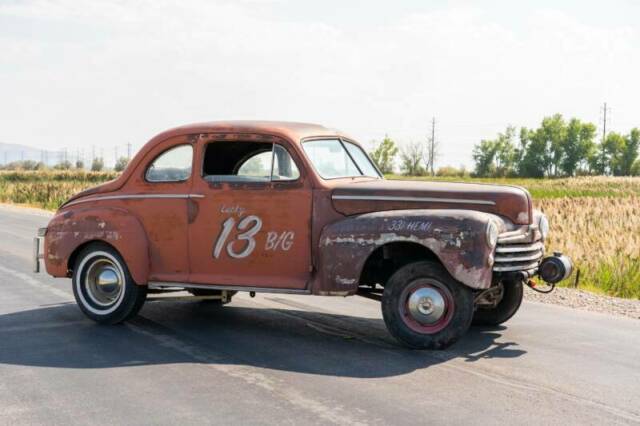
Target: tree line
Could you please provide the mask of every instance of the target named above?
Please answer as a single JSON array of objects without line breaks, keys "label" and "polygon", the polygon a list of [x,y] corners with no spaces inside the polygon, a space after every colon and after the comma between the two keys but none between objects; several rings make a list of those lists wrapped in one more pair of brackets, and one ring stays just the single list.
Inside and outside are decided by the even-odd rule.
[{"label": "tree line", "polygon": [[606,175],[623,176],[640,175],[640,162],[638,158],[638,150],[640,146],[640,129],[634,128],[627,134],[611,132],[599,141],[596,126],[592,123],[582,121],[576,118],[566,121],[560,113],[544,118],[537,129],[520,128],[516,141],[516,128],[510,125],[494,139],[484,140],[474,146],[472,153],[475,166],[475,175],[479,177],[531,177],[535,178],[584,175]]},{"label": "tree line", "polygon": [[[54,170],[85,170],[85,164],[82,160],[78,160],[74,163],[67,160],[63,160],[51,167],[47,166],[44,162],[39,162],[32,160],[22,160],[18,161],[14,161],[0,166],[0,170],[22,170],[33,171],[53,169]],[[92,160],[89,170],[95,172],[100,172],[105,170],[104,160],[101,157],[97,157]],[[120,157],[116,162],[113,169],[116,172],[122,172],[126,167],[129,161],[128,157]]]}]

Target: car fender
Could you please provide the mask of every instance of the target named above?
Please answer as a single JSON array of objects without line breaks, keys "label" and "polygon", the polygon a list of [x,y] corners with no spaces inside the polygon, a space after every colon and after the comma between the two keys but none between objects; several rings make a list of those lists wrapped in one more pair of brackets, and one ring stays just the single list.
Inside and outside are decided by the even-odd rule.
[{"label": "car fender", "polygon": [[467,286],[476,289],[488,288],[491,284],[492,276],[492,248],[487,245],[486,232],[489,221],[496,216],[486,213],[468,210],[448,210],[401,210],[377,212],[348,217],[328,225],[323,229],[319,242],[318,276],[313,286],[313,293],[318,294],[337,294],[348,295],[356,292],[364,265],[368,257],[378,248],[387,244],[397,242],[413,242],[428,248],[439,260],[453,278]]},{"label": "car fender", "polygon": [[111,245],[118,251],[125,261],[133,279],[137,284],[142,285],[147,283],[149,272],[149,246],[145,230],[139,220],[127,210],[118,208],[95,208],[90,207],[83,209],[72,209],[58,212],[52,219],[47,228],[44,246],[44,256],[47,272],[51,275],[59,277],[70,276],[69,270],[74,266],[70,262],[71,258],[81,246],[93,241],[100,241]]}]

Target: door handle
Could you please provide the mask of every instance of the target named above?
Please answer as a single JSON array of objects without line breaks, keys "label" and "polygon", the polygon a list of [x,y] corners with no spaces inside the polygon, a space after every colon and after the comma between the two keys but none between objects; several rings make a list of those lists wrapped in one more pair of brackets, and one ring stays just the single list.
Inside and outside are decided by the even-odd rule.
[{"label": "door handle", "polygon": [[205,198],[205,195],[201,194],[189,194],[189,198]]}]

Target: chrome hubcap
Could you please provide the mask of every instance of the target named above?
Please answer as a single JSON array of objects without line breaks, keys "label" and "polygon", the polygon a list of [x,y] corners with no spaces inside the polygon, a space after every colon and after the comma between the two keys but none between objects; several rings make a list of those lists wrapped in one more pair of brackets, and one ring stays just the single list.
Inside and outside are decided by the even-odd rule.
[{"label": "chrome hubcap", "polygon": [[119,269],[113,262],[107,259],[98,259],[88,268],[85,279],[85,286],[88,295],[93,302],[101,306],[109,306],[117,301],[122,292],[123,286],[123,278]]},{"label": "chrome hubcap", "polygon": [[422,287],[413,292],[409,298],[408,303],[408,311],[411,317],[420,324],[431,324],[435,323],[442,318],[445,313],[446,303],[443,297],[439,291],[433,288]]}]

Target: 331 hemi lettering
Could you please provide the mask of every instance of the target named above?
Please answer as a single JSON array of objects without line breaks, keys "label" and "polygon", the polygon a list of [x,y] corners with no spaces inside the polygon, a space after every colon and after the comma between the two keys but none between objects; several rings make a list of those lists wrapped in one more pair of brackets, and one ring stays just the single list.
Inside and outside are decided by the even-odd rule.
[{"label": "331 hemi lettering", "polygon": [[[255,235],[262,229],[262,222],[261,218],[255,215],[250,215],[240,220],[235,229],[240,232],[235,239],[227,243],[228,238],[236,223],[236,219],[232,217],[227,218],[222,225],[222,230],[217,239],[213,249],[213,257],[217,260],[226,244],[226,252],[230,257],[240,259],[249,256],[254,250],[256,246]],[[279,249],[287,251],[292,247],[295,234],[293,231],[284,231],[280,233],[273,231],[267,233],[265,245],[265,250],[270,250],[274,251]],[[240,243],[245,242],[244,246]]]}]

